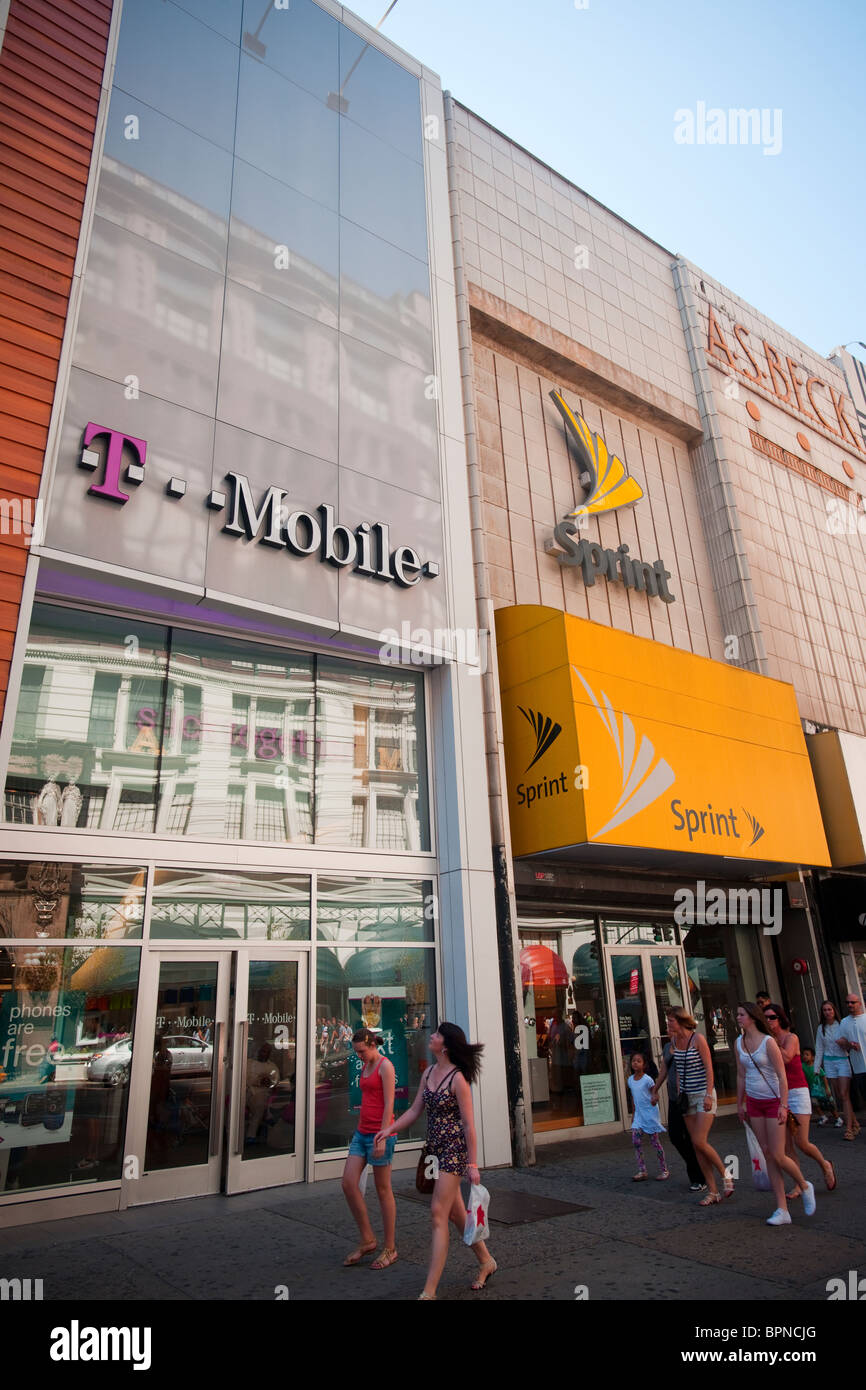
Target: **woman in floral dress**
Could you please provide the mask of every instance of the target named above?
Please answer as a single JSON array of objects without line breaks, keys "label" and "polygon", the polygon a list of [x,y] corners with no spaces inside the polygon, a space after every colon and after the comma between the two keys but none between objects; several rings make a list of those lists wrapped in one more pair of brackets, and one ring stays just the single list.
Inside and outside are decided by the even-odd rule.
[{"label": "woman in floral dress", "polygon": [[[456,1226],[462,1240],[466,1219],[466,1211],[460,1192],[460,1182],[464,1173],[473,1184],[481,1180],[475,1160],[477,1149],[471,1090],[480,1070],[481,1044],[470,1044],[458,1026],[444,1021],[430,1039],[430,1050],[435,1062],[425,1073],[412,1106],[395,1122],[375,1137],[379,1141],[411,1126],[427,1108],[427,1154],[433,1161],[435,1185],[431,1203],[432,1243],[427,1278],[419,1300],[429,1301],[436,1298],[436,1291],[448,1254],[449,1220]],[[471,1246],[479,1265],[478,1275],[470,1288],[480,1292],[498,1267],[483,1241]]]}]

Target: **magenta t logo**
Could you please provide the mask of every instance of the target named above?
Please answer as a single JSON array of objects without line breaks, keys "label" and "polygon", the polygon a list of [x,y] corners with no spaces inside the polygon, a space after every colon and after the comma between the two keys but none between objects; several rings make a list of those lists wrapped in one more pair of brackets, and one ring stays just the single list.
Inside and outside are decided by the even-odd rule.
[{"label": "magenta t logo", "polygon": [[120,504],[129,500],[129,494],[120,491],[120,475],[124,445],[130,446],[137,460],[128,465],[125,477],[128,482],[137,484],[143,481],[147,446],[145,441],[90,421],[86,426],[83,439],[85,454],[81,457],[84,467],[95,466],[98,456],[87,456],[88,447],[93,439],[101,435],[108,436],[108,448],[105,461],[103,483],[93,484],[88,490],[89,494],[105,497]]}]

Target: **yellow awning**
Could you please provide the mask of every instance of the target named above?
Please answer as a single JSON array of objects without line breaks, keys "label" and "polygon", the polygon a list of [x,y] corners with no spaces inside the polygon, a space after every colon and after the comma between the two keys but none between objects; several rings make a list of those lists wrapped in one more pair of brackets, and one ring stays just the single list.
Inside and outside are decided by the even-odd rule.
[{"label": "yellow awning", "polygon": [[496,624],[513,852],[517,857],[583,845],[640,849],[643,864],[681,854],[778,864],[829,865],[829,855],[793,686],[547,608],[520,606],[497,610]]}]

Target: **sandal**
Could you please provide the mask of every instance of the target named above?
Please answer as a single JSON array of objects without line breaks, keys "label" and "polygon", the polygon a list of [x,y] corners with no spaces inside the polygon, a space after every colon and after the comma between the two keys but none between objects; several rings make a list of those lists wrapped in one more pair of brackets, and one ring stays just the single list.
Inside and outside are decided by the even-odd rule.
[{"label": "sandal", "polygon": [[639,1173],[634,1175],[632,1180],[635,1182],[647,1180],[648,1175],[645,1173]]},{"label": "sandal", "polygon": [[853,1141],[855,1136],[854,1137],[854,1132],[850,1129],[846,1129],[843,1135],[843,1139],[849,1141]]},{"label": "sandal", "polygon": [[[470,1286],[472,1291],[481,1291],[485,1289],[490,1280],[497,1271],[498,1265],[494,1259],[491,1265],[486,1265],[479,1271],[479,1275],[476,1279]],[[484,1276],[482,1280],[481,1275]]]},{"label": "sandal", "polygon": [[656,1180],[661,1181],[668,1180],[671,1175],[669,1171],[665,1169],[665,1171],[657,1175]]},{"label": "sandal", "polygon": [[735,1188],[734,1179],[726,1178],[724,1182],[724,1189],[722,1195],[723,1199],[729,1199],[734,1196]]},{"label": "sandal", "polygon": [[422,1291],[422,1293],[418,1295],[417,1301],[437,1301],[436,1295],[429,1295]]},{"label": "sandal", "polygon": [[721,1195],[717,1193],[710,1193],[697,1204],[701,1207],[706,1207],[721,1203],[722,1199]]},{"label": "sandal", "polygon": [[358,1265],[365,1256],[369,1254],[374,1253],[378,1245],[374,1241],[372,1245],[359,1246],[356,1250],[348,1255],[343,1262],[343,1267],[349,1267]]},{"label": "sandal", "polygon": [[832,1162],[828,1160],[828,1165],[831,1171],[832,1181],[832,1186],[825,1171],[825,1183],[827,1190],[831,1192],[834,1191],[837,1185],[837,1179],[834,1166]]},{"label": "sandal", "polygon": [[384,1247],[380,1256],[371,1264],[370,1269],[377,1271],[385,1269],[389,1267],[398,1260],[398,1253],[395,1248]]}]

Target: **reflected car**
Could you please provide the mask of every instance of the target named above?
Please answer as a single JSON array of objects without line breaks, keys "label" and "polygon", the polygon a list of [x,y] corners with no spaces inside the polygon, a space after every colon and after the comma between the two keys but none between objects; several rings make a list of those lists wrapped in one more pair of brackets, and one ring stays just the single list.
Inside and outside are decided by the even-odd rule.
[{"label": "reflected car", "polygon": [[[163,1042],[172,1059],[171,1078],[204,1075],[209,1075],[212,1067],[213,1049],[211,1043],[202,1043],[198,1038],[181,1035],[164,1035]],[[102,1052],[93,1057],[87,1067],[88,1080],[100,1080],[110,1086],[124,1085],[128,1083],[131,1059],[132,1041],[130,1037],[113,1043]]]}]

